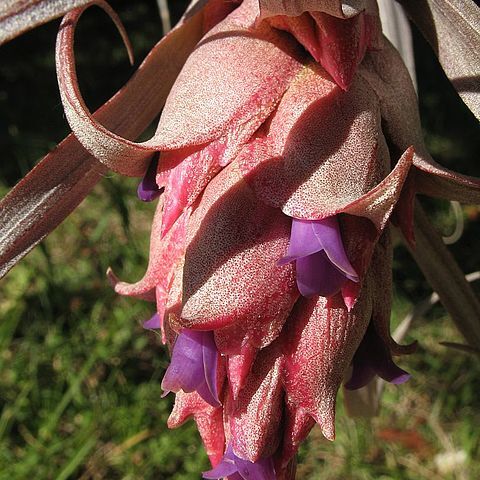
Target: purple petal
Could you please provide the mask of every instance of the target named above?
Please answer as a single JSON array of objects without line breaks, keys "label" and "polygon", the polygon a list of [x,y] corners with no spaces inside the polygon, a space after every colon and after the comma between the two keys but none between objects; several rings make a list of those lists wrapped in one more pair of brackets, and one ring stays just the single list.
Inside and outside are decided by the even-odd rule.
[{"label": "purple petal", "polygon": [[278,265],[283,265],[297,259],[311,255],[323,249],[322,243],[318,239],[313,229],[313,224],[314,222],[306,220],[301,220],[293,218],[292,223],[289,248],[286,256],[279,260]]},{"label": "purple petal", "polygon": [[375,370],[371,368],[365,363],[354,362],[352,374],[350,379],[345,383],[344,387],[349,390],[356,390],[361,388],[369,383],[375,376]]},{"label": "purple petal", "polygon": [[311,222],[313,231],[319,242],[322,246],[331,262],[337,267],[344,272],[346,277],[355,282],[359,281],[358,275],[349,261],[344,248],[338,221],[337,216],[333,216],[320,220]]},{"label": "purple petal", "polygon": [[308,298],[317,295],[328,297],[338,293],[346,280],[346,275],[331,263],[324,250],[307,257],[297,259],[296,264],[296,273],[297,285],[301,294]]},{"label": "purple petal", "polygon": [[204,367],[203,368],[202,340],[203,332],[199,332],[191,330],[185,330],[178,336],[173,349],[171,362],[162,381],[162,388],[166,394],[171,391],[177,392],[181,389],[187,393],[195,391],[205,380]]},{"label": "purple petal", "polygon": [[220,479],[235,474],[238,470],[233,460],[225,458],[214,468],[208,471],[202,473],[203,479],[213,480]]},{"label": "purple petal", "polygon": [[388,360],[381,363],[376,367],[376,374],[386,381],[390,383],[398,385],[404,383],[410,379],[411,375],[407,372],[397,366],[390,357]]},{"label": "purple petal", "polygon": [[238,467],[238,471],[242,477],[246,480],[276,480],[276,477],[273,460],[271,457],[261,459],[254,463],[240,458],[236,457],[235,463]]},{"label": "purple petal", "polygon": [[218,398],[217,381],[217,374],[218,352],[214,339],[214,335],[212,331],[203,332],[203,341],[202,348],[205,383],[209,393],[209,400],[199,392],[203,399],[214,406],[220,406],[220,402]]},{"label": "purple petal", "polygon": [[139,184],[137,190],[137,195],[140,200],[147,202],[152,201],[161,195],[161,190],[158,186],[156,182],[156,178],[158,163],[158,155],[156,155],[150,164],[143,178]]},{"label": "purple petal", "polygon": [[390,351],[376,332],[371,322],[352,360],[353,368],[352,376],[344,387],[350,390],[354,390],[364,386],[371,381],[375,374],[387,381],[394,384],[401,384],[407,381],[411,377],[408,373],[400,368],[393,362]]},{"label": "purple petal", "polygon": [[143,328],[146,329],[160,329],[161,327],[161,321],[160,316],[156,312],[151,318],[143,323]]},{"label": "purple petal", "polygon": [[171,362],[166,372],[162,382],[162,387],[166,396],[170,391],[178,392],[181,388],[184,392],[190,392],[195,391],[209,404],[216,407],[220,406],[221,404],[218,398],[217,383],[217,370],[218,354],[212,331],[203,331],[185,330],[178,336],[173,349]]},{"label": "purple petal", "polygon": [[233,451],[232,447],[229,445],[225,453],[221,463],[211,470],[203,473],[203,478],[208,479],[215,480],[228,477],[228,480],[276,480],[276,476],[272,457],[264,458],[254,463],[240,458]]}]

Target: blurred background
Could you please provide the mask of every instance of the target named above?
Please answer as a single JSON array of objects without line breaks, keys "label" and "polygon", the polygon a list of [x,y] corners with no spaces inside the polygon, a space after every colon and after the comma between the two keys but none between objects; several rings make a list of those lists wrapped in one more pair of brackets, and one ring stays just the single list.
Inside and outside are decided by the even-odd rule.
[{"label": "blurred background", "polygon": [[[142,329],[141,323],[153,314],[152,305],[116,296],[106,282],[105,271],[110,265],[122,279],[133,281],[142,277],[148,258],[149,231],[154,206],[136,200],[136,179],[125,179],[111,172],[65,222],[0,282],[0,480],[47,479],[162,479],[183,480],[198,479],[208,463],[192,421],[172,433],[165,426],[174,396],[161,399],[160,382],[169,360],[157,334]],[[443,347],[440,341],[464,342],[439,304],[414,321],[405,341],[419,340],[417,353],[397,363],[412,374],[412,379],[402,387],[386,386],[379,416],[370,421],[348,419],[339,398],[336,442],[327,443],[315,429],[300,452],[299,480],[366,479],[480,479],[480,368],[478,356]],[[2,196],[69,132],[57,89],[53,55],[58,20],[28,33],[0,48],[0,192]],[[77,64],[81,90],[91,111],[96,109],[129,79],[135,68],[163,34],[157,1],[144,0],[135,2],[111,1],[125,24],[135,50],[136,66],[130,67],[123,46],[110,20],[96,7],[83,16],[76,35]],[[480,137],[477,122],[452,89],[425,42],[414,33],[421,114],[428,147],[437,161],[465,174],[479,175]],[[400,245],[395,250],[395,287],[393,325],[397,325],[409,311],[432,293],[405,248]],[[462,213],[466,225],[461,239],[450,247],[466,273],[480,269],[480,208],[466,205]],[[447,202],[424,202],[439,230],[448,236],[457,222]],[[178,19],[187,1],[169,1],[173,23]]]}]

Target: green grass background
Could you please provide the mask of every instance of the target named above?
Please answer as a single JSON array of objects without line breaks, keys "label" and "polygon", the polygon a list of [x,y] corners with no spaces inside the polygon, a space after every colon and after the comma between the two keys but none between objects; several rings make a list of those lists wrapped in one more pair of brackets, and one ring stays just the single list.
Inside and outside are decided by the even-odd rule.
[{"label": "green grass background", "polygon": [[[149,229],[154,208],[135,199],[136,181],[109,173],[79,208],[50,236],[2,280],[0,294],[0,480],[47,479],[167,479],[178,480],[197,479],[208,464],[192,422],[175,431],[167,431],[166,424],[172,398],[161,399],[160,382],[168,360],[157,334],[143,330],[140,323],[152,314],[152,305],[115,296],[104,277],[109,265],[124,279],[135,280],[142,276],[147,262]],[[315,429],[301,451],[298,479],[412,479],[479,479],[480,369],[478,357],[447,349],[439,341],[463,341],[439,305],[413,324],[407,340],[419,340],[419,352],[398,363],[414,375],[411,381],[402,387],[386,386],[380,416],[370,421],[348,419],[339,400],[336,442],[327,443]],[[57,90],[53,61],[56,21],[0,48],[0,143],[3,160],[0,167],[0,193],[4,193],[68,132]],[[450,87],[425,44],[415,36],[421,106],[427,144],[438,161],[464,173],[478,174],[479,133],[475,120]],[[94,9],[81,20],[77,36],[78,68],[82,90],[89,106],[94,110],[130,77],[132,73],[119,40],[106,17]],[[125,22],[136,51],[138,63],[162,34],[155,1],[129,2],[112,2]],[[396,281],[393,322],[397,324],[412,307],[431,292],[405,248],[396,248],[394,276]],[[463,208],[467,227],[461,239],[452,249],[466,273],[479,268],[480,209],[471,206]],[[447,233],[455,224],[447,203],[427,203],[438,228]],[[447,473],[440,473],[436,458],[459,451],[466,458]],[[177,18],[185,2],[171,2],[173,18]]]}]

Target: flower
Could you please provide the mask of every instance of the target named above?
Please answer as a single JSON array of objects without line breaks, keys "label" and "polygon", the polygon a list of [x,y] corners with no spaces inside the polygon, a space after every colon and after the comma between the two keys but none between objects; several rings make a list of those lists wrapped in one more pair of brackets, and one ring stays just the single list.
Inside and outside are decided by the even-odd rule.
[{"label": "flower", "polygon": [[335,216],[316,221],[292,219],[292,228],[287,256],[280,260],[280,264],[296,261],[296,277],[297,285],[301,294],[306,297],[317,295],[328,297],[338,292],[348,279],[358,283],[358,276],[347,258],[342,241],[337,219]]},{"label": "flower", "polygon": [[261,459],[256,462],[251,462],[242,459],[235,454],[229,445],[221,462],[213,469],[203,473],[203,479],[221,479],[227,476],[229,480],[275,480],[276,478],[272,457]]},{"label": "flower", "polygon": [[185,330],[180,333],[175,342],[172,354],[171,362],[166,372],[162,382],[162,387],[165,397],[170,391],[177,392],[181,390],[187,393],[195,391],[208,403],[214,406],[220,406],[217,388],[217,373],[218,355],[212,332],[197,331]]},{"label": "flower", "polygon": [[376,332],[373,326],[369,325],[367,331],[352,360],[353,370],[351,378],[345,384],[345,388],[352,390],[358,389],[366,385],[377,375],[381,378],[393,384],[401,384],[405,382],[410,378],[409,374],[395,365],[392,360],[390,352]]},{"label": "flower", "polygon": [[143,323],[143,328],[148,329],[152,329],[152,330],[161,328],[161,321],[160,317],[158,313],[155,313],[151,318]]},{"label": "flower", "polygon": [[139,184],[137,190],[137,194],[140,200],[148,202],[153,201],[161,195],[161,188],[159,188],[156,182],[156,174],[158,166],[158,156],[156,156],[150,163],[146,172],[142,180]]}]

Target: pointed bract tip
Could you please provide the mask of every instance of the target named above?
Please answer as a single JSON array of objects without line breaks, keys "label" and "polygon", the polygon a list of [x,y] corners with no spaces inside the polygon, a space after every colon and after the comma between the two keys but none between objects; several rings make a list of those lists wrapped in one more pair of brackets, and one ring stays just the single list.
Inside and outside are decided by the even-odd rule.
[{"label": "pointed bract tip", "polygon": [[107,278],[112,288],[116,288],[115,287],[120,281],[119,279],[113,271],[114,270],[110,267],[108,267],[106,273]]}]

